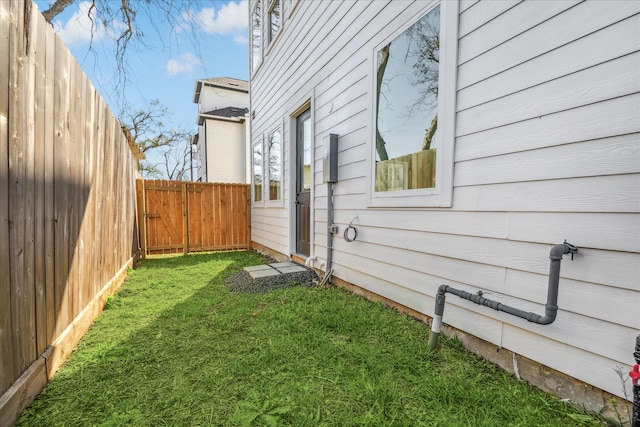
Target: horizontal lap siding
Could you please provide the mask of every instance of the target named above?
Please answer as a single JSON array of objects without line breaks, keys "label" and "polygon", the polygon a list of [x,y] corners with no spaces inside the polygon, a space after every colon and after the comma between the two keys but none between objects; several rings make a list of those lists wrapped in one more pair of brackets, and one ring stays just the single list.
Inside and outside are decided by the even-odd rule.
[{"label": "horizontal lap siding", "polygon": [[[459,65],[458,78],[458,87],[461,89],[508,70],[533,58],[544,55],[567,44],[613,25],[638,13],[636,2],[623,1],[595,2],[584,2],[542,22],[531,22],[526,19],[522,21],[523,28],[530,27],[527,31],[511,39],[484,52],[472,60]],[[473,32],[460,40],[461,49],[466,44],[477,43]],[[496,20],[486,22],[485,26],[494,26]],[[621,41],[634,35],[629,33],[627,37],[617,37]],[[500,32],[502,27],[495,26],[493,31]]]},{"label": "horizontal lap siding", "polygon": [[[640,329],[640,217],[640,93],[638,69],[640,58],[640,9],[635,2],[555,2],[550,7],[538,8],[531,2],[460,2],[459,55],[453,205],[450,209],[367,209],[372,135],[373,49],[426,6],[426,2],[332,2],[300,2],[252,82],[252,107],[258,115],[253,124],[253,142],[276,120],[282,120],[311,94],[315,138],[312,249],[321,267],[326,255],[326,184],[322,183],[322,137],[330,132],[339,134],[339,180],[334,189],[334,217],[340,231],[334,240],[333,266],[337,277],[431,316],[436,288],[444,283],[474,292],[481,288],[492,298],[529,311],[543,312],[547,288],[550,246],[566,239],[581,248],[573,262],[566,256],[562,264],[558,319],[552,325],[540,326],[453,297],[448,299],[444,322],[619,396],[624,394],[614,367],[632,363],[630,348]],[[289,198],[282,209],[253,209],[254,240],[273,248],[289,248]],[[340,235],[350,222],[359,229],[357,242],[347,243]],[[285,157],[289,173],[292,128],[285,126]]]},{"label": "horizontal lap siding", "polygon": [[[283,30],[263,61],[251,85],[252,111],[256,111],[256,117],[252,122],[252,144],[256,143],[276,125],[284,122],[284,162],[283,173],[286,178],[282,206],[269,206],[269,202],[252,206],[252,240],[287,254],[291,251],[289,239],[291,187],[288,180],[295,166],[291,150],[295,145],[295,128],[290,128],[290,114],[311,96],[315,96],[312,101],[313,129],[317,147],[321,138],[330,129],[343,135],[355,126],[352,117],[358,117],[356,127],[364,130],[368,123],[367,99],[360,99],[359,105],[354,105],[353,98],[366,98],[369,84],[367,77],[368,55],[360,50],[361,44],[353,29],[354,21],[359,21],[361,26],[380,11],[361,2],[330,3],[312,2],[297,8],[292,18],[284,21]],[[351,47],[336,55],[328,47],[340,43],[350,43]],[[317,174],[319,153],[316,149],[313,168],[316,173],[315,181],[320,182]],[[337,123],[335,119],[342,120],[342,124]],[[322,204],[315,201],[316,207]],[[359,144],[364,142],[360,136]],[[353,84],[358,83],[354,91]],[[354,54],[357,59],[350,59]]]},{"label": "horizontal lap siding", "polygon": [[[640,77],[638,73],[640,42],[638,4],[622,3],[583,2],[540,22],[531,22],[529,30],[489,48],[480,56],[474,50],[486,42],[479,36],[494,33],[501,38],[503,29],[494,18],[460,39],[461,61],[459,69],[454,208],[467,211],[502,211],[507,218],[507,239],[480,246],[502,252],[506,262],[477,259],[481,262],[505,266],[504,287],[495,298],[507,298],[510,305],[541,312],[546,293],[546,270],[524,266],[512,257],[517,255],[528,259],[544,253],[548,245],[567,239],[581,248],[573,263],[566,258],[562,265],[558,320],[546,327],[506,318],[500,345],[618,395],[624,394],[613,368],[632,363],[630,349],[640,329],[640,290],[638,279],[640,275],[640,177]],[[581,371],[596,360],[598,374]],[[525,241],[544,245],[524,248]],[[541,263],[549,262],[543,256],[537,256]]]},{"label": "horizontal lap siding", "polygon": [[637,92],[640,75],[637,65],[640,61],[640,53],[634,53],[535,86],[479,105],[459,112],[457,119],[457,135],[465,135],[547,115],[632,94]]}]

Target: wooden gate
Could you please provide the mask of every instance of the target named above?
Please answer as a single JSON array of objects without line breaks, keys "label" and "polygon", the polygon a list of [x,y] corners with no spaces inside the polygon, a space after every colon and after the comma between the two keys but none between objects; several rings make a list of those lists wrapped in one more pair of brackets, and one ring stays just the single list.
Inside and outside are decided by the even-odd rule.
[{"label": "wooden gate", "polygon": [[145,220],[140,222],[140,231],[142,250],[144,255],[246,249],[250,249],[250,188],[248,184],[229,184],[189,182],[158,180],[137,180],[138,215]]}]

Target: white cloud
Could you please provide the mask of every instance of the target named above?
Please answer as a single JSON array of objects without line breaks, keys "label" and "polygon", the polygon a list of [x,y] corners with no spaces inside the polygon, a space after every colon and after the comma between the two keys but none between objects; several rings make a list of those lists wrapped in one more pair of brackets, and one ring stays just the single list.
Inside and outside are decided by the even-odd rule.
[{"label": "white cloud", "polygon": [[240,0],[237,2],[231,1],[218,9],[214,7],[204,7],[198,12],[190,16],[185,16],[186,19],[191,21],[198,25],[202,31],[209,34],[226,35],[236,35],[235,40],[240,43],[246,43],[246,36],[239,35],[246,32],[248,27],[248,0]]},{"label": "white cloud", "polygon": [[234,37],[234,41],[239,44],[244,44],[244,45],[248,44],[248,37],[245,35],[237,35]]},{"label": "white cloud", "polygon": [[90,10],[91,3],[87,1],[82,1],[78,6],[78,11],[72,15],[65,24],[58,20],[54,22],[54,29],[67,46],[78,45],[99,40],[108,35],[108,31],[105,25],[95,19],[95,8]]},{"label": "white cloud", "polygon": [[185,53],[180,55],[178,59],[172,59],[168,60],[165,66],[166,71],[170,76],[174,76],[179,74],[188,72],[192,71],[195,66],[202,64],[202,62],[199,58],[194,55],[190,53]]}]

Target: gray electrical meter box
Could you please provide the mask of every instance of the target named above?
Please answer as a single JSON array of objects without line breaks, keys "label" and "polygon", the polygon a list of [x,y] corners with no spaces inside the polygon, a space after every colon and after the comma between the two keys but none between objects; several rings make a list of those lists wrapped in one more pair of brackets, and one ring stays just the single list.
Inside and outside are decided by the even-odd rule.
[{"label": "gray electrical meter box", "polygon": [[327,183],[334,183],[338,181],[338,134],[329,134],[323,138],[323,181]]}]

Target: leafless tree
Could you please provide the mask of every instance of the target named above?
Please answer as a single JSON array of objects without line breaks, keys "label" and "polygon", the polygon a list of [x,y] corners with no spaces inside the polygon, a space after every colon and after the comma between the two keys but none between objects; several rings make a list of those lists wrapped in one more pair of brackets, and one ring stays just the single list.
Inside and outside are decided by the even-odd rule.
[{"label": "leafless tree", "polygon": [[189,180],[188,172],[191,166],[191,136],[186,130],[179,128],[168,128],[163,121],[170,115],[169,110],[157,100],[153,100],[146,109],[134,111],[126,108],[120,115],[121,126],[128,132],[147,158],[139,162],[138,169],[144,178],[162,178],[174,180]]},{"label": "leafless tree", "polygon": [[[410,58],[414,59],[411,84],[417,88],[418,98],[408,110],[407,115],[412,116],[420,110],[433,108],[433,103],[437,102],[439,75],[439,53],[440,49],[439,36],[439,26],[440,12],[438,7],[405,31],[406,37],[411,40],[404,55],[405,59]],[[380,108],[380,98],[383,86],[394,77],[385,75],[388,63],[393,53],[400,54],[401,52],[391,52],[392,44],[391,42],[380,50],[378,60],[377,73],[376,116]],[[436,113],[425,131],[421,149],[426,150],[430,148],[432,140],[437,130],[438,118]],[[385,140],[376,126],[376,150],[381,161],[388,159]]]},{"label": "leafless tree", "polygon": [[[127,64],[127,53],[132,47],[138,49],[147,49],[151,48],[147,40],[153,40],[154,44],[166,42],[167,36],[160,31],[158,24],[169,24],[171,28],[185,30],[183,34],[190,38],[198,56],[202,57],[200,50],[193,22],[185,22],[183,16],[189,16],[189,12],[195,0],[90,0],[90,5],[86,12],[92,23],[92,39],[100,28],[109,28],[108,36],[115,41],[115,60],[118,72],[115,82],[115,91],[120,92],[124,100],[124,91],[129,81],[129,72]],[[43,14],[47,22],[52,23],[53,19],[61,13],[68,7],[82,0],[55,0]],[[144,21],[151,23],[156,33],[153,37],[143,32],[139,24],[141,15],[148,17]],[[89,51],[93,51],[93,45],[89,45]]]},{"label": "leafless tree", "polygon": [[188,140],[176,139],[171,144],[166,146],[162,153],[163,160],[158,167],[166,178],[170,180],[186,181],[190,180],[190,168],[191,148]]},{"label": "leafless tree", "polygon": [[[389,60],[391,43],[389,43],[381,49],[379,59],[377,71],[376,90],[376,118],[379,112],[380,96],[386,68]],[[381,161],[388,160],[388,154],[386,148],[386,144],[382,136],[379,131],[378,126],[376,126],[376,150]]]},{"label": "leafless tree", "polygon": [[[412,85],[419,89],[419,97],[412,107],[409,114],[414,114],[416,110],[424,108],[432,108],[438,100],[440,43],[439,34],[439,25],[436,26],[431,20],[423,19],[410,28],[408,35],[413,42],[407,55],[415,56],[416,61],[413,66],[414,70],[413,75]],[[422,146],[422,150],[426,150],[430,148],[432,140],[437,129],[438,117],[436,113],[425,133]],[[436,9],[433,13],[433,21],[439,22],[440,14],[440,10]]]},{"label": "leafless tree", "polygon": [[256,70],[261,61],[262,55],[262,15],[261,2],[257,2],[251,14],[251,70]]}]

